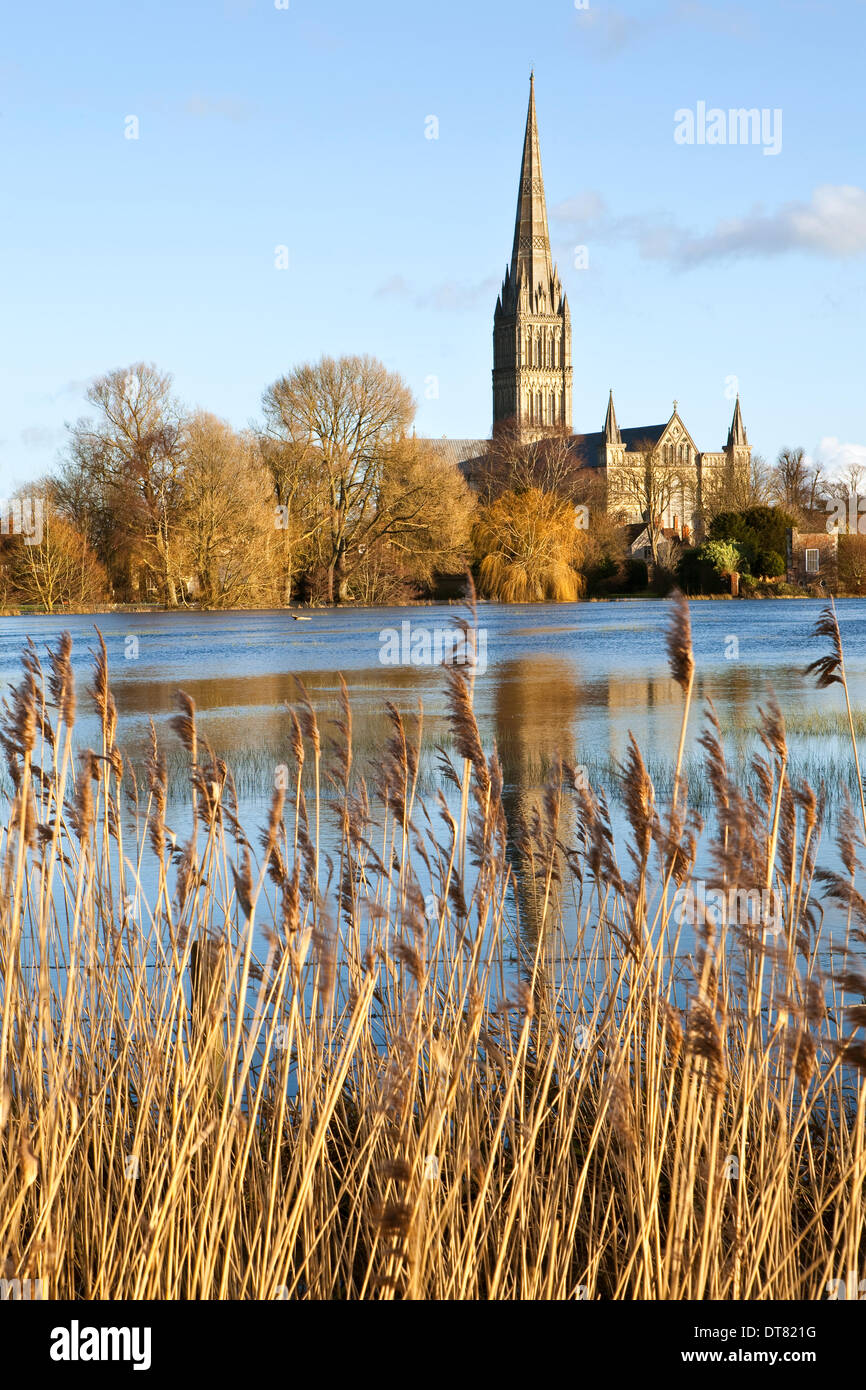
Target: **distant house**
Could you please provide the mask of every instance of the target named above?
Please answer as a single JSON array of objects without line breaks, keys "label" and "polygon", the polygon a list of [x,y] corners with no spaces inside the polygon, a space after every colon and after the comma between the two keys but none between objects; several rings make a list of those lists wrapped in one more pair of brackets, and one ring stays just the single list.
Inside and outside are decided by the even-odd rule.
[{"label": "distant house", "polygon": [[[630,555],[648,562],[652,559],[652,544],[649,527],[646,521],[636,522],[623,526],[623,533]],[[688,525],[682,525],[679,518],[674,514],[672,526],[658,527],[658,539],[670,542],[691,544],[691,533]]]},{"label": "distant house", "polygon": [[793,528],[786,532],[786,559],[787,581],[802,587],[835,589],[838,581],[838,535],[837,530],[803,531]]}]

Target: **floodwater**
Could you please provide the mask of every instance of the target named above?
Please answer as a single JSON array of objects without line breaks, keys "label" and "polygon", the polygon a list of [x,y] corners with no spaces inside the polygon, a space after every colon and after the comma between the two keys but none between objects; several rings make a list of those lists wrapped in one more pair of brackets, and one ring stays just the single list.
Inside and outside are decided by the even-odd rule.
[{"label": "floodwater", "polygon": [[[118,709],[120,745],[134,766],[143,759],[151,716],[169,749],[178,742],[167,726],[178,688],[194,697],[201,731],[234,769],[242,803],[268,801],[277,765],[290,762],[287,706],[298,699],[300,677],[327,735],[329,720],[337,716],[340,673],[350,690],[357,766],[374,765],[387,730],[386,700],[411,718],[422,701],[426,745],[448,744],[444,682],[437,664],[422,664],[466,609],[455,606],[353,610],[310,609],[299,622],[288,611],[145,613],[0,619],[0,693],[18,678],[20,649],[29,635],[41,653],[67,628],[71,633],[79,699],[78,741],[81,748],[97,739],[93,706],[86,694],[96,622],[106,642],[112,686]],[[590,782],[609,783],[632,730],[662,791],[675,753],[682,708],[682,694],[669,676],[664,641],[670,606],[662,602],[625,601],[613,603],[515,606],[479,604],[475,706],[485,748],[497,744],[510,800],[532,798],[559,757],[586,768]],[[827,647],[809,637],[822,605],[808,600],[716,601],[691,604],[697,674],[687,750],[700,732],[702,702],[712,698],[732,757],[746,763],[754,745],[757,710],[773,688],[789,724],[793,768],[836,784],[852,766],[840,686],[820,691],[802,669]],[[866,708],[866,600],[840,600],[838,609],[853,705]],[[703,784],[694,752],[687,759],[693,797],[700,801]],[[172,794],[182,796],[179,755]]]},{"label": "floodwater", "polygon": [[[104,638],[127,772],[142,772],[152,718],[169,758],[169,821],[181,841],[188,833],[183,811],[189,800],[184,752],[169,725],[179,688],[196,702],[199,733],[233,769],[244,829],[253,844],[266,817],[278,767],[292,767],[289,705],[299,699],[301,679],[321,725],[326,764],[331,721],[339,717],[340,674],[346,681],[352,709],[354,766],[359,775],[374,775],[391,728],[385,704],[392,701],[414,732],[420,706],[423,710],[422,796],[431,804],[438,789],[453,797],[437,768],[436,745],[451,748],[443,672],[433,661],[444,634],[470,615],[462,606],[305,611],[301,622],[286,611],[148,613],[0,619],[0,695],[20,677],[20,649],[29,636],[41,657],[66,628],[71,632],[78,695],[77,748],[100,747],[97,718],[88,692],[97,624]],[[527,818],[560,758],[584,770],[591,785],[609,794],[621,860],[624,817],[617,803],[617,771],[633,731],[663,802],[669,792],[684,699],[669,673],[665,641],[671,606],[663,602],[625,601],[611,603],[519,606],[478,604],[474,702],[485,751],[497,747],[503,771],[505,811],[513,832],[521,816]],[[825,783],[832,811],[844,787],[853,788],[853,763],[841,686],[820,691],[803,667],[827,650],[827,640],[810,638],[823,604],[810,600],[716,601],[691,604],[696,680],[685,758],[690,802],[713,823],[698,746],[705,700],[712,700],[723,731],[729,763],[746,782],[757,739],[758,709],[775,693],[789,726],[790,775]],[[841,600],[838,610],[854,713],[866,709],[866,600]],[[832,838],[825,833],[818,859],[837,868]],[[561,833],[567,841],[573,830],[573,808],[565,805]],[[694,873],[703,875],[708,861],[704,839]],[[322,824],[323,849],[328,850],[332,818]],[[149,870],[143,864],[142,883],[149,892]],[[533,930],[523,911],[521,931]]]}]

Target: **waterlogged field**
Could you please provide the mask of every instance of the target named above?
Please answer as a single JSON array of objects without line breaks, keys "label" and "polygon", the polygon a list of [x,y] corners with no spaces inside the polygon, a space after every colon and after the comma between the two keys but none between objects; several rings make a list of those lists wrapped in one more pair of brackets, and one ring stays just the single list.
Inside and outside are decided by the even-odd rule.
[{"label": "waterlogged field", "polygon": [[[866,816],[853,748],[866,699],[866,629],[859,602],[841,603],[815,636],[816,603],[693,604],[650,604],[326,612],[141,615],[72,619],[0,623],[5,771],[0,922],[0,1250],[7,1280],[41,1280],[52,1296],[91,1298],[821,1298],[865,1275],[866,909],[860,863]],[[455,619],[469,621],[444,668],[437,663]]]},{"label": "waterlogged field", "polygon": [[[265,823],[275,787],[291,794],[296,779],[290,709],[305,691],[320,727],[324,762],[341,718],[341,681],[345,681],[352,717],[353,779],[375,784],[391,726],[385,703],[391,702],[419,742],[417,785],[420,796],[459,812],[460,791],[442,772],[441,749],[459,765],[442,663],[455,664],[472,676],[474,712],[484,750],[496,750],[502,777],[502,803],[513,861],[522,829],[533,818],[561,761],[609,803],[610,820],[619,838],[629,830],[623,807],[629,780],[622,775],[633,733],[659,800],[670,798],[681,723],[681,694],[671,674],[665,646],[668,605],[630,600],[620,604],[478,605],[476,620],[463,605],[361,610],[309,610],[299,623],[287,612],[161,613],[0,620],[0,688],[7,690],[20,678],[22,645],[29,638],[43,655],[67,629],[72,637],[71,664],[78,688],[76,746],[99,749],[102,735],[90,686],[100,627],[117,715],[116,743],[125,761],[124,815],[132,830],[131,791],[146,800],[151,720],[165,761],[168,841],[178,851],[190,838],[189,755],[172,727],[180,689],[195,702],[198,735],[229,768],[234,809],[250,837]],[[712,821],[712,792],[700,740],[711,701],[731,774],[739,786],[758,788],[752,759],[762,754],[760,710],[775,696],[787,727],[789,778],[806,781],[826,798],[826,835],[816,837],[818,863],[835,860],[830,833],[846,795],[857,796],[845,699],[840,687],[820,690],[805,673],[818,609],[809,601],[702,602],[691,605],[696,680],[682,759],[682,787],[691,808]],[[695,883],[671,888],[681,944],[692,948],[695,923],[709,912],[736,920],[776,924],[782,913],[777,888],[763,885],[745,896],[735,887],[713,887],[707,833],[697,832]],[[842,600],[838,606],[856,735],[866,738],[866,600]],[[514,929],[534,935],[537,904],[515,874],[511,898]],[[136,863],[137,883],[151,907],[158,889],[157,863],[147,851]],[[322,814],[318,827],[320,850],[334,858],[340,847],[335,816]],[[574,903],[565,898],[559,903],[566,939],[573,946],[580,919]],[[563,843],[577,834],[574,805],[566,798],[560,810]],[[335,800],[331,781],[323,774],[318,789],[323,808]],[[427,899],[432,886],[423,860],[414,864]],[[829,904],[829,925],[845,929],[845,914]],[[300,779],[307,795],[314,791],[309,760]],[[647,870],[649,885],[662,888],[656,861]]]},{"label": "waterlogged field", "polygon": [[[187,796],[185,760],[168,728],[178,688],[195,699],[201,731],[232,768],[242,804],[253,807],[271,799],[276,768],[290,759],[290,729],[284,706],[296,702],[300,676],[325,732],[338,709],[339,675],[344,676],[352,704],[356,758],[374,763],[388,725],[385,700],[413,719],[422,700],[427,743],[451,745],[438,655],[451,649],[446,636],[466,609],[439,606],[419,609],[309,610],[309,621],[297,624],[287,612],[136,614],[0,619],[0,689],[19,679],[21,646],[29,635],[41,652],[67,628],[73,639],[72,661],[82,692],[89,680],[95,620],[103,633],[118,716],[117,742],[139,769],[148,748],[148,722],[152,717],[169,756],[170,796]],[[497,746],[507,796],[524,810],[560,757],[584,767],[591,782],[618,796],[616,773],[633,731],[658,788],[669,792],[679,730],[680,706],[664,653],[665,604],[637,602],[525,606],[479,605],[477,652],[476,666],[474,706],[484,747]],[[802,671],[811,656],[809,635],[818,611],[813,601],[705,601],[691,605],[697,678],[684,760],[691,802],[700,804],[708,793],[698,746],[704,700],[714,701],[731,766],[744,776],[757,743],[758,710],[773,688],[786,721],[792,771],[825,785],[834,800],[844,785],[854,790],[844,698],[837,687],[818,692]],[[866,600],[837,603],[858,733],[866,734]],[[79,741],[96,740],[94,705],[82,695],[78,721]]]}]

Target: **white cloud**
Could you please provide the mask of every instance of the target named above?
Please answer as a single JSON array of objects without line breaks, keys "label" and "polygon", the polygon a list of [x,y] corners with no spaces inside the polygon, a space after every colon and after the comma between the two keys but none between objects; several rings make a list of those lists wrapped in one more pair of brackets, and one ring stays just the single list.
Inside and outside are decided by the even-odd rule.
[{"label": "white cloud", "polygon": [[820,462],[831,479],[838,479],[851,467],[861,467],[866,475],[866,444],[844,443],[834,436],[826,436],[821,439],[810,457],[810,462]]},{"label": "white cloud", "polygon": [[612,217],[599,193],[589,190],[554,207],[553,218],[600,241],[631,240],[644,258],[665,261],[683,270],[708,262],[747,256],[767,257],[796,252],[840,259],[866,254],[866,190],[856,186],[824,184],[816,187],[808,201],[793,201],[772,212],[756,206],[749,214],[720,220],[709,233],[690,232],[664,217]]},{"label": "white cloud", "polygon": [[811,204],[807,206],[792,205],[789,214],[792,232],[801,245],[824,251],[828,254],[840,256],[861,254],[866,247],[866,191],[853,185],[823,185],[815,190]]},{"label": "white cloud", "polygon": [[720,221],[713,232],[703,235],[675,234],[664,254],[686,267],[710,260],[749,255],[769,256],[798,251],[836,258],[860,255],[866,252],[866,190],[850,185],[822,185],[815,189],[809,203],[793,202],[770,214],[757,209],[747,216]]},{"label": "white cloud", "polygon": [[404,298],[411,293],[411,287],[406,279],[401,275],[395,274],[375,289],[375,298]]}]

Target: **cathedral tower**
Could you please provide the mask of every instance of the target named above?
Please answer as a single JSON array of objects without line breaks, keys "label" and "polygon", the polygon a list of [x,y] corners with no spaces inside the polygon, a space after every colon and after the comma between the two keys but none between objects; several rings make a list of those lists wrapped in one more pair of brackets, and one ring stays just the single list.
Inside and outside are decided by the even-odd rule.
[{"label": "cathedral tower", "polygon": [[524,143],[512,256],[494,313],[493,430],[509,421],[517,425],[525,439],[536,438],[554,426],[572,431],[572,372],[570,311],[556,267],[552,265],[535,105],[534,79],[532,75]]}]

